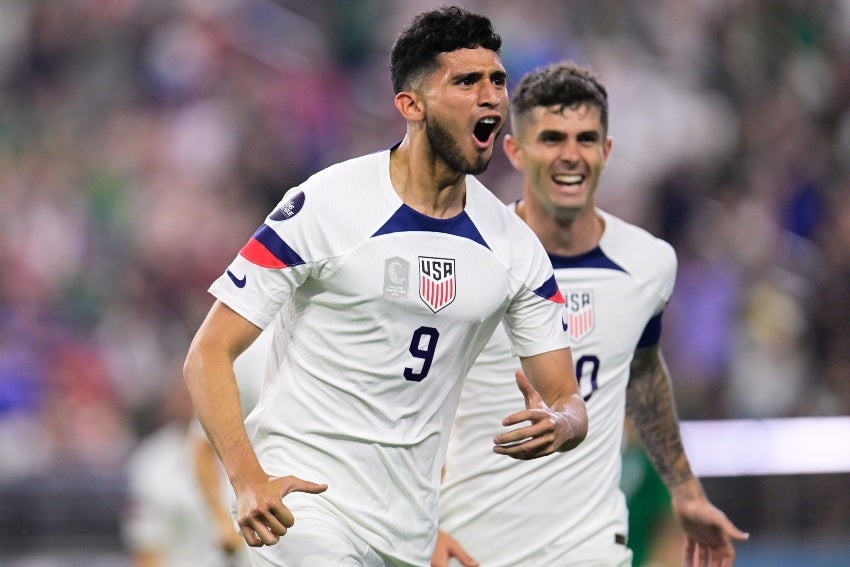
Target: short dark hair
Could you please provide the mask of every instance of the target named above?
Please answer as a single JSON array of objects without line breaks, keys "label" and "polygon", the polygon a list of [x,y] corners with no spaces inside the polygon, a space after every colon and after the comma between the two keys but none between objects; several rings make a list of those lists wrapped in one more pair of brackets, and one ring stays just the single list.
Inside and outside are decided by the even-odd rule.
[{"label": "short dark hair", "polygon": [[391,53],[391,78],[395,95],[411,87],[412,82],[424,73],[436,69],[438,65],[437,58],[441,53],[452,52],[459,49],[482,47],[499,53],[502,41],[500,36],[494,31],[491,21],[485,16],[473,13],[464,9],[452,6],[421,13],[416,16],[405,30],[400,33],[393,46]]},{"label": "short dark hair", "polygon": [[608,99],[607,90],[593,70],[568,61],[555,63],[539,67],[522,76],[511,97],[511,112],[515,128],[517,122],[522,121],[525,115],[536,107],[557,107],[561,110],[583,104],[595,106],[600,110],[600,121],[606,134],[608,130]]}]

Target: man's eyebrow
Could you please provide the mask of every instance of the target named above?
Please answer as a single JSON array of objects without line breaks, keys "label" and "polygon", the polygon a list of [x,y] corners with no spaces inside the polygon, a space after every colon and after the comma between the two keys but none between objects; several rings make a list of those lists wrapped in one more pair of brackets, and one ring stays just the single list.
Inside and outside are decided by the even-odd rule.
[{"label": "man's eyebrow", "polygon": [[497,80],[506,81],[507,77],[507,72],[499,70],[488,74],[487,72],[475,70],[477,71],[466,71],[457,73],[453,78],[457,82],[470,79],[476,81],[480,80],[486,76],[493,80]]},{"label": "man's eyebrow", "polygon": [[582,131],[577,134],[577,138],[586,138],[597,139],[601,138],[601,134],[597,129],[588,130]]},{"label": "man's eyebrow", "polygon": [[[539,132],[538,136],[539,138],[562,139],[569,137],[569,134],[557,129],[544,129]],[[595,140],[601,138],[601,134],[598,130],[592,129],[587,130],[583,130],[575,134],[576,139],[591,139]]]},{"label": "man's eyebrow", "polygon": [[485,74],[484,72],[476,70],[477,71],[463,71],[459,72],[452,77],[455,82],[462,82],[468,80],[479,81]]},{"label": "man's eyebrow", "polygon": [[559,130],[551,129],[546,129],[540,131],[538,135],[539,138],[555,138],[562,139],[568,137],[565,133]]},{"label": "man's eyebrow", "polygon": [[483,72],[477,70],[475,71],[460,71],[455,74],[453,78],[457,79],[478,78],[482,76]]}]

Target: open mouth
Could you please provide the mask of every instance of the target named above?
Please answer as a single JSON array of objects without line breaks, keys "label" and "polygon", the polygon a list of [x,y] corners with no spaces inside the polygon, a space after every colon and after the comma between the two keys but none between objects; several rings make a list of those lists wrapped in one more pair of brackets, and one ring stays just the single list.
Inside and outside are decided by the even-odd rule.
[{"label": "open mouth", "polygon": [[553,180],[560,185],[573,186],[581,184],[584,180],[586,176],[579,174],[559,174],[553,176]]},{"label": "open mouth", "polygon": [[497,126],[497,121],[495,117],[485,117],[478,121],[473,132],[475,138],[481,142],[487,142],[490,138]]}]

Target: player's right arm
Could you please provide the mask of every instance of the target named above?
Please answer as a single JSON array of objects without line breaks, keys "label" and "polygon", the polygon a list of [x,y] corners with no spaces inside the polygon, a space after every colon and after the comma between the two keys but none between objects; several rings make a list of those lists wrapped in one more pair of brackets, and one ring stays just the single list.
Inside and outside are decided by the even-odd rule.
[{"label": "player's right arm", "polygon": [[239,393],[232,362],[259,336],[261,330],[220,301],[216,301],[191,343],[184,366],[184,377],[200,422],[223,464],[237,498],[237,521],[243,537],[249,546],[274,545],[294,522],[291,512],[282,504],[282,497],[293,491],[316,493],[324,491],[327,487],[290,476],[284,477],[271,477],[263,470],[250,443],[244,426]]}]

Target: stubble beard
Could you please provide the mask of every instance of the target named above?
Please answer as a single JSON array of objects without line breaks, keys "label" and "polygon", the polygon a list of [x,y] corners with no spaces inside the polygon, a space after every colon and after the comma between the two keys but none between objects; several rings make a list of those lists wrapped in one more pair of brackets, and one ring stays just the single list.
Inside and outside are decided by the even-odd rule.
[{"label": "stubble beard", "polygon": [[480,174],[487,170],[492,152],[489,157],[479,153],[477,160],[473,162],[464,157],[458,144],[448,131],[435,120],[426,118],[426,134],[434,152],[449,166],[462,174],[475,175]]}]

